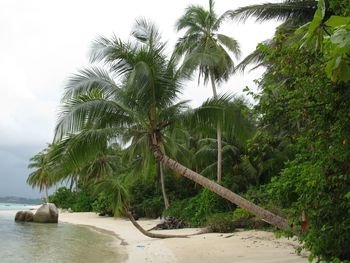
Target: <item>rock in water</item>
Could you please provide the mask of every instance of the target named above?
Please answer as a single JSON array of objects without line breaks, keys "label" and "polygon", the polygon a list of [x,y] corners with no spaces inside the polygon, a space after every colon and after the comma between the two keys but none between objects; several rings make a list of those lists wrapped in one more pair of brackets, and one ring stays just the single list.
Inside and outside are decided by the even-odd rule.
[{"label": "rock in water", "polygon": [[33,221],[39,223],[58,223],[58,210],[54,203],[47,203],[45,204],[44,204],[38,209],[34,215]]},{"label": "rock in water", "polygon": [[18,222],[33,222],[33,216],[34,216],[32,212],[28,211],[20,211],[16,213],[15,217],[15,221]]}]

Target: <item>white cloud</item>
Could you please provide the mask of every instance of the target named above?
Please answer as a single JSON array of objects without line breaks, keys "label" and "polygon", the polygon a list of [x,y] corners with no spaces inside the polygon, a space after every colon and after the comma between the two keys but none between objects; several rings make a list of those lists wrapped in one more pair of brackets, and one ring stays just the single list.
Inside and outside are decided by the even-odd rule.
[{"label": "white cloud", "polygon": [[[108,36],[114,34],[123,39],[127,39],[135,18],[142,17],[150,18],[160,27],[164,40],[168,40],[170,50],[177,38],[174,27],[175,22],[189,4],[207,5],[207,1],[199,0],[190,1],[186,0],[169,1],[151,0],[147,1],[137,0],[120,1],[112,0],[63,0],[57,1],[35,0],[13,0],[0,2],[0,58],[0,147],[15,145],[40,145],[44,149],[46,142],[51,142],[61,94],[66,79],[80,68],[89,64],[87,56],[91,42],[99,35]],[[272,36],[276,23],[268,23],[261,25],[251,23],[239,24],[229,23],[222,28],[224,32],[236,38],[240,42],[244,56],[255,49],[256,43]],[[260,72],[254,74],[233,76],[231,80],[220,89],[221,92],[240,92],[246,85],[253,86],[252,80],[259,77]],[[212,95],[210,88],[197,87],[197,81],[189,83],[183,93],[183,98],[193,100],[192,105],[198,105],[204,100]],[[216,8],[219,13],[245,5],[259,2],[263,0],[232,1],[216,0]]]}]

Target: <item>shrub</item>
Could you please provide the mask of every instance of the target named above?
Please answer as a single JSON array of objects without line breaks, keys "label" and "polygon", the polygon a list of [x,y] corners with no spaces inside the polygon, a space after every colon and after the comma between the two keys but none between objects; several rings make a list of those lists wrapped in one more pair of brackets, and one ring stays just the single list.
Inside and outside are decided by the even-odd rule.
[{"label": "shrub", "polygon": [[209,216],[215,213],[231,211],[233,209],[233,205],[231,203],[206,189],[202,189],[199,194],[191,198],[189,198],[172,203],[169,209],[163,213],[166,216],[172,216],[185,221],[192,226],[205,226],[207,222]]},{"label": "shrub", "polygon": [[91,192],[87,187],[80,187],[79,191],[74,192],[70,190],[65,187],[60,187],[56,192],[49,196],[49,201],[55,204],[56,204],[57,207],[65,209],[71,208],[73,211],[78,212],[88,212],[92,211],[92,209],[91,204],[94,202],[95,198]]},{"label": "shrub", "polygon": [[234,222],[233,219],[233,214],[231,213],[218,213],[210,216],[207,222],[208,227],[210,227],[211,231],[221,233],[233,232],[234,231],[236,227]]},{"label": "shrub", "polygon": [[76,192],[75,193],[75,199],[74,203],[72,207],[73,211],[78,212],[88,212],[92,211],[92,204],[95,200],[95,198],[93,194],[89,188],[85,186],[80,186],[78,191]]},{"label": "shrub", "polygon": [[112,214],[111,203],[111,202],[110,198],[103,192],[99,194],[97,198],[92,204],[92,210],[97,213],[106,214]]},{"label": "shrub", "polygon": [[50,203],[54,203],[57,207],[65,209],[72,208],[75,201],[75,196],[74,192],[71,191],[65,187],[60,187],[51,195],[49,197],[49,201]]}]

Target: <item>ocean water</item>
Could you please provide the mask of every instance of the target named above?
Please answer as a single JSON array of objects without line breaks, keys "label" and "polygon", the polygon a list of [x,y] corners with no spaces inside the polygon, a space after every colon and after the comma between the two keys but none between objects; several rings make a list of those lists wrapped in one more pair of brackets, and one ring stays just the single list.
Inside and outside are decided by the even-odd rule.
[{"label": "ocean water", "polygon": [[0,210],[28,210],[34,205],[24,204],[7,203],[0,203]]},{"label": "ocean water", "polygon": [[[0,263],[25,263],[29,262],[34,263],[95,263],[113,263],[121,262],[127,258],[122,251],[119,239],[106,233],[87,227],[61,223],[57,224],[19,223],[14,222],[14,213],[6,212],[2,214],[0,210]],[[8,205],[6,210],[13,210]]]}]

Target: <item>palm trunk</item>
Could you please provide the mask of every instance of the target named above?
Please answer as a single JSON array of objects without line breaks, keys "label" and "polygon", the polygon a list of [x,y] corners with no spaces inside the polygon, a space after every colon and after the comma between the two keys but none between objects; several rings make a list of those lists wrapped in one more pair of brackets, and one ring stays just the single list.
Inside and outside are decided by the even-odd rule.
[{"label": "palm trunk", "polygon": [[45,197],[46,203],[49,203],[48,190],[46,182],[45,184]]},{"label": "palm trunk", "polygon": [[137,222],[129,211],[126,210],[127,215],[130,220],[135,227],[143,234],[148,237],[153,238],[163,238],[161,239],[168,238],[185,238],[188,236],[186,235],[175,235],[159,234],[150,232],[146,230],[139,224]]},{"label": "palm trunk", "polygon": [[161,186],[163,197],[165,209],[168,209],[170,207],[168,198],[166,193],[165,186],[164,176],[163,172],[162,163],[159,162],[158,161],[160,174]]},{"label": "palm trunk", "polygon": [[[217,130],[217,182],[219,183],[221,182],[222,174],[222,147],[221,130],[220,126],[218,123]],[[213,93],[213,97],[216,98],[217,98],[217,93],[216,88],[214,75],[211,72],[210,76],[212,87]]]},{"label": "palm trunk", "polygon": [[217,128],[217,152],[218,150],[217,157],[217,182],[220,183],[222,178],[222,147],[221,132],[220,125],[218,125]]},{"label": "palm trunk", "polygon": [[216,183],[184,166],[165,155],[161,151],[157,145],[153,145],[152,150],[156,159],[171,169],[175,171],[181,175],[199,184],[213,192],[235,204],[260,218],[270,224],[284,230],[288,229],[288,222],[286,219],[276,215],[260,207],[238,195],[234,193],[228,189]]}]

